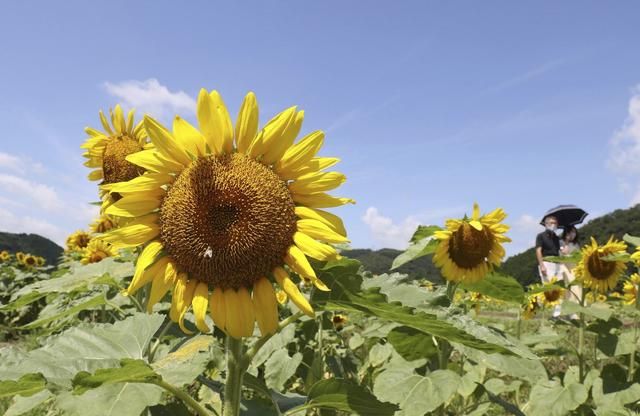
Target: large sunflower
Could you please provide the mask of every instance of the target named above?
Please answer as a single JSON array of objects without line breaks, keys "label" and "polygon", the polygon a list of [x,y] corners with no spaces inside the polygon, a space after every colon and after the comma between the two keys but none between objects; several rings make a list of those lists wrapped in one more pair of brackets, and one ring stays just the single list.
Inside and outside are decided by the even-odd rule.
[{"label": "large sunflower", "polygon": [[501,222],[506,218],[506,213],[500,208],[496,209],[488,214],[481,216],[478,204],[474,204],[472,218],[454,219],[448,219],[444,230],[434,232],[434,236],[439,242],[432,261],[440,268],[443,275],[447,280],[458,282],[475,282],[483,278],[495,266],[499,265],[505,253],[502,243],[512,241],[503,234],[509,230],[509,226]]},{"label": "large sunflower", "polygon": [[315,157],[325,138],[321,131],[312,132],[294,144],[303,120],[303,112],[292,107],[279,114],[258,131],[258,108],[254,93],[249,93],[243,101],[234,130],[226,107],[216,90],[210,93],[202,89],[197,104],[198,130],[180,117],[174,118],[173,133],[148,116],[143,123],[155,148],[127,156],[127,160],[150,172],[127,182],[103,185],[104,190],[118,193],[123,197],[107,209],[105,213],[127,218],[127,224],[105,235],[104,239],[119,247],[145,246],[138,259],[134,276],[126,292],[131,294],[147,283],[152,283],[148,306],[149,310],[173,287],[170,317],[184,329],[183,318],[192,305],[196,324],[201,331],[210,331],[204,319],[209,309],[215,325],[236,338],[252,335],[256,321],[263,334],[275,332],[278,321],[277,299],[270,278],[274,279],[299,309],[312,316],[313,310],[290,277],[286,267],[321,290],[329,290],[316,276],[306,256],[323,261],[336,258],[339,254],[329,243],[347,243],[345,227],[338,217],[320,209],[352,203],[351,199],[330,196],[326,193],[346,181],[342,173],[323,171],[339,161],[335,158]]},{"label": "large sunflower", "polygon": [[83,257],[82,255],[81,263],[84,264],[96,263],[108,257],[112,257],[117,255],[117,253],[109,243],[105,242],[98,238],[93,238],[88,244],[82,251]]},{"label": "large sunflower", "polygon": [[[134,126],[134,110],[128,112],[126,118],[121,107],[117,105],[110,113],[111,124],[102,111],[99,112],[101,122],[105,132],[88,127],[84,130],[89,136],[86,141],[80,146],[87,151],[82,155],[89,160],[83,164],[90,168],[95,168],[88,176],[89,180],[100,180],[102,184],[107,184],[127,181],[140,175],[144,172],[142,168],[126,160],[127,156],[147,148],[147,140],[142,121]],[[119,195],[102,191],[100,195],[103,202],[102,210],[114,201],[118,199]]]},{"label": "large sunflower", "polygon": [[582,250],[582,258],[576,267],[574,272],[576,277],[581,279],[584,286],[594,289],[601,293],[614,288],[617,284],[618,280],[626,270],[627,266],[625,261],[607,261],[602,259],[605,257],[620,254],[626,254],[627,245],[624,242],[615,240],[612,236],[605,245],[599,246],[595,239],[591,236],[591,243],[586,245]]}]

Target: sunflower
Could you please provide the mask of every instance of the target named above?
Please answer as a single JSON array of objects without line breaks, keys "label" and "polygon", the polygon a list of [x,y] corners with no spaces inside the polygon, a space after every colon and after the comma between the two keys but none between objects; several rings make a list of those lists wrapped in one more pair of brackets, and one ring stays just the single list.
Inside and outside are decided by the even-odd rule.
[{"label": "sunflower", "polygon": [[37,261],[36,256],[29,254],[25,254],[27,255],[24,255],[22,263],[25,267],[30,268],[36,267],[37,263]]},{"label": "sunflower", "polygon": [[11,256],[9,252],[5,250],[4,249],[1,253],[0,251],[0,262],[6,262],[10,260]]},{"label": "sunflower", "polygon": [[[544,291],[537,294],[537,299],[538,303],[546,307],[558,305],[562,302],[565,296],[566,289],[561,287],[556,287],[549,290]],[[543,285],[539,285],[536,287],[543,287],[556,284],[558,280],[556,276],[553,276],[547,284]]]},{"label": "sunflower", "polygon": [[541,307],[538,303],[538,299],[537,295],[531,295],[527,297],[526,302],[522,306],[522,319],[529,320],[534,318],[537,311]]},{"label": "sunflower", "polygon": [[186,312],[192,305],[197,328],[204,332],[210,331],[205,319],[209,309],[214,324],[235,338],[252,335],[256,320],[262,334],[275,332],[279,321],[276,296],[270,277],[272,277],[301,311],[313,317],[313,310],[290,277],[289,270],[322,290],[329,290],[317,277],[306,256],[322,261],[338,258],[338,251],[328,243],[348,243],[342,220],[322,209],[354,202],[350,199],[330,196],[326,193],[346,181],[342,173],[323,171],[339,161],[335,158],[315,157],[325,138],[321,131],[312,132],[294,144],[303,120],[303,112],[292,107],[280,113],[258,131],[258,108],[254,93],[249,93],[243,101],[234,130],[227,109],[217,91],[199,93],[197,105],[198,130],[179,116],[174,119],[173,134],[151,117],[145,117],[144,125],[155,148],[130,155],[126,159],[149,172],[128,182],[103,185],[104,190],[118,193],[123,197],[106,210],[106,214],[129,218],[127,224],[104,235],[103,239],[120,247],[144,246],[138,259],[134,276],[127,290],[130,295],[147,283],[152,283],[148,306],[149,310],[173,287],[170,317],[186,332],[183,321]]},{"label": "sunflower", "polygon": [[612,255],[626,254],[627,245],[624,242],[618,241],[611,237],[606,244],[599,246],[595,239],[591,237],[591,244],[586,245],[582,250],[582,258],[576,267],[574,272],[576,277],[582,280],[584,286],[594,289],[601,293],[614,288],[617,284],[618,280],[626,270],[627,266],[625,261],[607,261],[602,258]]},{"label": "sunflower", "polygon": [[18,262],[18,263],[23,264],[25,256],[26,255],[22,252],[17,252],[16,254],[16,258]]},{"label": "sunflower", "polygon": [[443,275],[447,280],[458,282],[475,282],[481,280],[495,266],[499,265],[506,252],[500,243],[512,241],[503,234],[510,228],[501,222],[507,216],[501,208],[496,209],[488,214],[481,216],[478,204],[474,204],[472,218],[454,219],[447,220],[445,230],[435,231],[434,236],[439,242],[432,260],[440,269]]},{"label": "sunflower", "polygon": [[625,304],[630,305],[636,305],[638,294],[638,289],[640,285],[640,275],[637,273],[633,273],[629,278],[624,284],[623,289],[623,293],[622,297]]},{"label": "sunflower", "polygon": [[[90,168],[95,168],[88,176],[89,180],[101,180],[101,184],[108,184],[127,181],[142,174],[144,169],[126,160],[127,156],[147,148],[147,140],[142,121],[134,126],[134,109],[128,112],[126,118],[121,107],[117,104],[115,109],[110,111],[111,124],[102,111],[99,112],[101,122],[105,132],[88,127],[84,129],[89,137],[80,147],[87,150],[83,155],[88,160],[83,164]],[[102,210],[119,198],[119,195],[101,191],[100,195],[102,200]]]},{"label": "sunflower", "polygon": [[39,256],[36,256],[36,265],[39,267],[41,267],[45,265],[46,261],[43,257]]},{"label": "sunflower", "polygon": [[288,295],[281,289],[277,289],[275,293],[276,293],[276,299],[279,304],[284,305],[288,302]]},{"label": "sunflower", "polygon": [[115,219],[105,214],[101,214],[90,226],[91,233],[98,234],[104,233],[116,227]]},{"label": "sunflower", "polygon": [[113,257],[117,255],[117,252],[112,248],[110,244],[103,241],[98,238],[95,238],[90,241],[88,245],[83,251],[83,256],[81,260],[82,264],[96,263],[108,257]]},{"label": "sunflower", "polygon": [[334,314],[332,318],[332,322],[336,331],[341,331],[348,320],[347,316],[342,314]]},{"label": "sunflower", "polygon": [[92,237],[86,232],[82,230],[78,230],[67,237],[66,244],[66,251],[68,252],[77,251],[81,251],[88,246],[88,245]]}]

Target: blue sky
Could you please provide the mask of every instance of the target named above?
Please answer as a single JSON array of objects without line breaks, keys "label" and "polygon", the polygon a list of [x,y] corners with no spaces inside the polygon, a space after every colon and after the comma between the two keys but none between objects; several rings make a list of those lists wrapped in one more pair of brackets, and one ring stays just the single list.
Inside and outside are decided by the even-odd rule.
[{"label": "blue sky", "polygon": [[99,126],[97,111],[121,103],[169,121],[174,113],[193,120],[193,99],[201,87],[219,90],[234,116],[246,91],[257,93],[262,121],[294,103],[305,110],[304,132],[323,128],[327,133],[323,155],[342,157],[338,168],[349,177],[339,193],[357,199],[357,205],[336,209],[345,219],[354,247],[402,247],[418,223],[442,223],[445,218],[470,212],[474,200],[486,211],[501,206],[508,212],[514,241],[508,251],[511,255],[530,246],[538,229],[537,218],[549,207],[564,203],[577,203],[595,216],[640,202],[640,55],[638,51],[640,3],[634,2],[461,2],[269,1],[219,2],[35,2],[4,2],[0,7],[0,116],[3,132],[0,142],[0,230],[37,232],[60,242],[71,231],[86,226],[96,211],[86,203],[96,199],[96,184],[87,182],[80,151],[85,125]]}]

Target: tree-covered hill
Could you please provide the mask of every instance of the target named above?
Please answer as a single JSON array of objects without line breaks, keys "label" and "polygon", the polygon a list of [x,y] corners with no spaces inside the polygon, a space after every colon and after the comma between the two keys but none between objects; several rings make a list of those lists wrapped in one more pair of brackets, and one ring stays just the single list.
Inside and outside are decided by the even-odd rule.
[{"label": "tree-covered hill", "polygon": [[[640,203],[632,208],[616,210],[608,214],[596,218],[579,228],[580,244],[583,245],[589,242],[590,236],[594,236],[599,243],[604,243],[612,235],[620,240],[625,233],[637,236],[640,236]],[[501,271],[516,278],[524,285],[539,281],[537,269],[537,261],[535,255],[535,250],[533,247],[525,251],[509,258],[502,264]],[[536,236],[532,236],[533,241]]]},{"label": "tree-covered hill", "polygon": [[63,249],[51,240],[36,234],[33,234],[0,232],[0,251],[6,250],[13,254],[19,251],[33,254],[46,258],[47,264],[56,264],[63,251]]},{"label": "tree-covered hill", "polygon": [[[378,250],[360,249],[345,250],[341,253],[350,258],[359,260],[365,268],[375,274],[379,274],[388,273],[393,261],[403,251],[387,248]],[[408,263],[393,271],[406,274],[413,278],[426,278],[435,283],[439,283],[443,282],[440,272],[434,265],[431,259],[431,254]]]}]

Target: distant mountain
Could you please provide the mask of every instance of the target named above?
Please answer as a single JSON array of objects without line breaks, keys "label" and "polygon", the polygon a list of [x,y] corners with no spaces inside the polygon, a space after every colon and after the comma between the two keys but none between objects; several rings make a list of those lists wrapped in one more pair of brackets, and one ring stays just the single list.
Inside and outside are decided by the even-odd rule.
[{"label": "distant mountain", "polygon": [[[375,274],[379,274],[388,273],[393,261],[403,251],[387,248],[378,250],[362,249],[343,250],[341,254],[347,257],[359,260],[363,265],[365,269]],[[393,271],[406,274],[413,278],[425,278],[435,283],[442,283],[443,280],[439,271],[432,262],[431,255],[428,255],[408,263]]]},{"label": "distant mountain", "polygon": [[57,264],[59,257],[63,254],[63,249],[51,240],[36,234],[27,234],[23,233],[17,234],[5,232],[0,232],[0,251],[6,250],[13,254],[20,251],[37,255],[46,259],[47,264],[53,265]]},{"label": "distant mountain", "polygon": [[[640,237],[640,204],[637,205],[628,209],[620,209],[594,219],[578,229],[581,246],[589,242],[591,236],[595,237],[598,243],[604,243],[612,235],[620,240],[625,233]],[[535,255],[535,248],[531,248],[521,253],[510,257],[501,266],[501,272],[512,276],[519,280],[521,284],[525,285],[539,281],[537,266],[537,261]],[[532,236],[533,241],[536,236]]]}]

